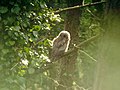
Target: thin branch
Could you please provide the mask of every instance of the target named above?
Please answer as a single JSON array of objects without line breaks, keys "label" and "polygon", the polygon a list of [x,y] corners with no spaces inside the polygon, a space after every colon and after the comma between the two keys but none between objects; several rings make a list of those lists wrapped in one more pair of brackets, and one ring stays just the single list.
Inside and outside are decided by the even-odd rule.
[{"label": "thin branch", "polygon": [[96,62],[98,61],[86,52],[82,50],[79,51],[81,52],[87,56],[92,60]]},{"label": "thin branch", "polygon": [[19,63],[17,63],[9,70],[13,70]]},{"label": "thin branch", "polygon": [[51,80],[58,86],[64,87],[65,88],[69,88],[66,86],[61,84],[56,80],[50,77],[46,77]]},{"label": "thin branch", "polygon": [[82,46],[87,44],[100,36],[100,34],[97,35],[92,37],[82,42],[78,45],[75,47],[78,48]]},{"label": "thin branch", "polygon": [[73,6],[75,7],[71,7],[60,9],[54,12],[56,14],[58,14],[64,11],[73,10],[74,9],[86,7],[92,6],[100,4],[107,3],[104,1],[102,2],[97,2],[88,4]]},{"label": "thin branch", "polygon": [[87,90],[89,89],[84,89],[86,88],[79,86],[75,81],[75,86],[79,88],[81,90]]},{"label": "thin branch", "polygon": [[69,89],[76,86],[77,87],[81,90],[89,90],[84,88],[85,87],[82,87],[75,83],[76,84],[70,87],[67,86],[59,83],[58,81],[50,77],[46,77],[49,79],[53,81],[55,85],[60,86],[66,88],[66,90],[70,90]]},{"label": "thin branch", "polygon": [[90,13],[93,17],[95,17],[96,20],[100,21],[100,18],[95,15],[88,9],[85,10]]}]

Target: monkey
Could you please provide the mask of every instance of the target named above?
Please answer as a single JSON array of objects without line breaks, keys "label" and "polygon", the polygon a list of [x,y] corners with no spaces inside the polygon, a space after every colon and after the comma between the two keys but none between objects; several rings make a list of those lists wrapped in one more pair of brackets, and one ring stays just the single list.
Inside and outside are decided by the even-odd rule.
[{"label": "monkey", "polygon": [[67,31],[61,31],[58,36],[53,39],[52,44],[52,48],[51,55],[52,59],[57,59],[64,54],[64,53],[68,51],[68,49],[70,42],[70,33]]}]

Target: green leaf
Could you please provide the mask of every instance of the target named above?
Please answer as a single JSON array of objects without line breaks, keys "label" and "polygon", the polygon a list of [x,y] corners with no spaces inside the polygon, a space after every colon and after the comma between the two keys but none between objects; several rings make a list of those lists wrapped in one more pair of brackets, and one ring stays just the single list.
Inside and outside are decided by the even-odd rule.
[{"label": "green leaf", "polygon": [[19,36],[18,32],[13,33],[16,34],[14,35],[18,37]]},{"label": "green leaf", "polygon": [[21,29],[20,26],[16,26],[13,28],[17,31],[19,31]]},{"label": "green leaf", "polygon": [[5,13],[9,10],[8,9],[7,7],[0,7],[0,13]]},{"label": "green leaf", "polygon": [[34,25],[34,29],[38,31],[42,28],[41,27],[40,25]]},{"label": "green leaf", "polygon": [[24,46],[24,50],[28,53],[29,53],[30,49],[31,48],[25,47]]},{"label": "green leaf", "polygon": [[29,41],[32,42],[33,42],[32,38],[29,38]]},{"label": "green leaf", "polygon": [[3,22],[6,26],[8,24],[8,20],[4,19]]},{"label": "green leaf", "polygon": [[12,24],[14,21],[15,23],[15,18],[13,17],[7,17],[7,21]]},{"label": "green leaf", "polygon": [[33,35],[36,37],[38,37],[38,31],[33,31]]},{"label": "green leaf", "polygon": [[13,13],[14,13],[18,14],[20,10],[19,6],[16,6],[12,8],[11,11]]},{"label": "green leaf", "polygon": [[9,43],[12,47],[15,43],[15,41],[9,41]]},{"label": "green leaf", "polygon": [[46,8],[48,6],[43,2],[42,1],[40,5],[41,7],[42,8]]}]

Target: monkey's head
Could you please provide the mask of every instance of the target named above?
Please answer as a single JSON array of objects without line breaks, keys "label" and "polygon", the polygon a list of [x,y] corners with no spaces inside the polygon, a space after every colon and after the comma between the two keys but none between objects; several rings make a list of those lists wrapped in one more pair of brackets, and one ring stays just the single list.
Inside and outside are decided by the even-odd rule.
[{"label": "monkey's head", "polygon": [[58,36],[62,39],[69,40],[70,40],[70,33],[67,31],[61,31]]}]

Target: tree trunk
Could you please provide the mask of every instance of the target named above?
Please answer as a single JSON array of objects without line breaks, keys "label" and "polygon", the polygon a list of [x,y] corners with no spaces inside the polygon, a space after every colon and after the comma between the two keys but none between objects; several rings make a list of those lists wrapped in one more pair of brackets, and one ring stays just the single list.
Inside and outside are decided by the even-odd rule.
[{"label": "tree trunk", "polygon": [[107,3],[106,13],[105,20],[105,31],[106,29],[105,33],[102,38],[100,43],[99,44],[98,63],[96,71],[96,75],[95,79],[94,86],[93,90],[120,90],[120,85],[119,87],[120,81],[120,71],[119,73],[120,67],[120,0],[108,0]]},{"label": "tree trunk", "polygon": [[[75,65],[78,53],[77,49],[76,51],[72,52],[70,55],[66,56],[62,59],[60,63],[61,63],[61,69],[60,80],[60,84],[64,86],[58,86],[58,90],[74,90],[72,86],[73,86],[73,81],[75,81],[75,73],[76,69]],[[81,12],[80,14],[80,9],[73,9],[75,10],[71,10],[67,11],[66,16],[65,23],[65,27],[64,27],[66,31],[69,31],[71,35],[71,40],[69,49],[73,48],[75,44],[76,46],[79,42],[79,34],[78,36],[80,29],[79,30],[80,24],[80,18]],[[82,2],[82,0],[80,1],[74,1],[68,0],[68,6],[80,5]]]}]

